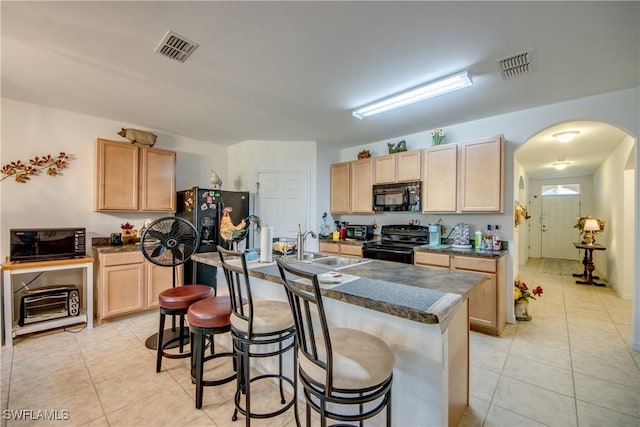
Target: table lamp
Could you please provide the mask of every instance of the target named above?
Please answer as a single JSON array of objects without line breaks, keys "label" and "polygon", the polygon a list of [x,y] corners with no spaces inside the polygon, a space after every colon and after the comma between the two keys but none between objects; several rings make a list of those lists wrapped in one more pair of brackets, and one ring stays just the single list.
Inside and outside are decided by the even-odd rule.
[{"label": "table lamp", "polygon": [[585,244],[591,244],[595,243],[594,232],[600,232],[600,226],[598,220],[593,218],[589,218],[585,220],[583,229],[585,233]]}]

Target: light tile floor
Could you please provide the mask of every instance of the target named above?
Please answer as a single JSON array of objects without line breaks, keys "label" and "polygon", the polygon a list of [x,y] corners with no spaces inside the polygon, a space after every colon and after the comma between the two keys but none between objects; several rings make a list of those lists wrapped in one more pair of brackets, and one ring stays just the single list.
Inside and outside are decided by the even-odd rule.
[{"label": "light tile floor", "polygon": [[[499,338],[471,332],[471,353],[470,406],[459,426],[640,426],[640,354],[629,350],[631,302],[619,299],[611,289],[576,285],[572,276],[543,273],[541,260],[532,260],[520,270],[520,277],[529,285],[543,285],[545,294],[530,305],[531,321],[508,325],[504,335]],[[2,409],[59,410],[69,410],[70,419],[62,421],[7,421],[6,411],[1,416],[3,426],[162,426],[239,426],[244,424],[244,417],[232,423],[234,383],[205,389],[203,410],[194,409],[194,388],[189,378],[187,360],[163,360],[163,373],[155,373],[155,355],[142,344],[157,328],[157,311],[152,311],[107,322],[91,330],[53,332],[18,339],[12,349],[1,348]],[[253,426],[294,426],[293,415],[290,411],[274,419],[252,421]],[[254,392],[254,403],[261,406],[273,401],[274,387],[266,385]],[[211,375],[224,375],[229,364],[210,367]]]}]

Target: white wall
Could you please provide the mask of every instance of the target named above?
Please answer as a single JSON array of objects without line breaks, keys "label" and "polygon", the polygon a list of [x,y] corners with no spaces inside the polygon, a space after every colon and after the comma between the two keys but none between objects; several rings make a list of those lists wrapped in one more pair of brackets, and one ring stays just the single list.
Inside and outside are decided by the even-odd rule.
[{"label": "white wall", "polygon": [[[0,159],[2,165],[18,160],[27,161],[33,157],[49,154],[56,155],[62,150],[70,156],[69,167],[56,177],[47,176],[45,172],[33,177],[25,185],[8,178],[1,183],[0,238],[0,257],[4,258],[9,252],[8,230],[12,228],[29,227],[86,227],[89,239],[96,236],[108,236],[113,232],[119,232],[121,223],[128,221],[136,226],[145,218],[157,218],[167,215],[146,213],[119,214],[95,212],[95,189],[96,139],[101,138],[126,141],[115,133],[123,127],[141,127],[134,125],[21,102],[2,97],[2,121]],[[156,147],[177,151],[177,189],[186,188],[194,185],[209,186],[209,168],[225,171],[226,165],[226,147],[149,129],[158,135]]]},{"label": "white wall", "polygon": [[615,288],[619,295],[631,298],[633,288],[630,282],[631,276],[625,280],[624,273],[625,269],[624,260],[625,241],[630,237],[628,231],[624,229],[625,217],[625,170],[629,157],[633,150],[634,142],[633,138],[627,136],[624,140],[609,156],[602,164],[594,175],[594,216],[600,217],[606,220],[605,233],[599,234],[598,242],[607,246],[607,251],[594,251],[594,261],[599,270],[607,279],[609,284]]},{"label": "white wall", "polygon": [[[308,174],[310,192],[308,201],[309,211],[308,215],[309,229],[317,230],[322,213],[318,214],[318,199],[316,189],[318,185],[318,172],[319,166],[318,162],[317,145],[316,141],[268,141],[248,140],[228,148],[227,161],[227,181],[232,187],[223,182],[223,188],[233,190],[249,191],[253,193],[257,192],[258,173],[263,172],[303,172]],[[309,239],[306,247],[310,250],[317,250],[317,240]],[[328,199],[328,190],[323,198]],[[322,168],[329,169],[328,165]],[[258,207],[258,216],[260,207]]]}]

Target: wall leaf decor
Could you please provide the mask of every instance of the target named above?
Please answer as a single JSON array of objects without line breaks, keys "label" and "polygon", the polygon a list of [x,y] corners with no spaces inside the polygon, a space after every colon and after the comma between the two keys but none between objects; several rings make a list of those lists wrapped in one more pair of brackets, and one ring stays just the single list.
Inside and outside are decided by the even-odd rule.
[{"label": "wall leaf decor", "polygon": [[63,169],[67,168],[69,159],[68,155],[64,152],[60,152],[58,156],[54,157],[48,154],[41,157],[37,156],[23,163],[21,160],[13,161],[3,166],[1,172],[2,176],[0,179],[1,182],[10,177],[14,177],[16,182],[27,183],[31,176],[38,175],[41,170],[46,170],[47,175],[56,176]]}]

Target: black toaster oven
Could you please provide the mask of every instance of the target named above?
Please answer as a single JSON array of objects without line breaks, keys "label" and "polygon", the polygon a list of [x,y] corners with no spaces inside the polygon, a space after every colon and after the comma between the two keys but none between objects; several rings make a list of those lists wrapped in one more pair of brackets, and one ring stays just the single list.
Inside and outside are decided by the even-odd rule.
[{"label": "black toaster oven", "polygon": [[364,241],[373,239],[373,225],[346,225],[346,238]]}]

